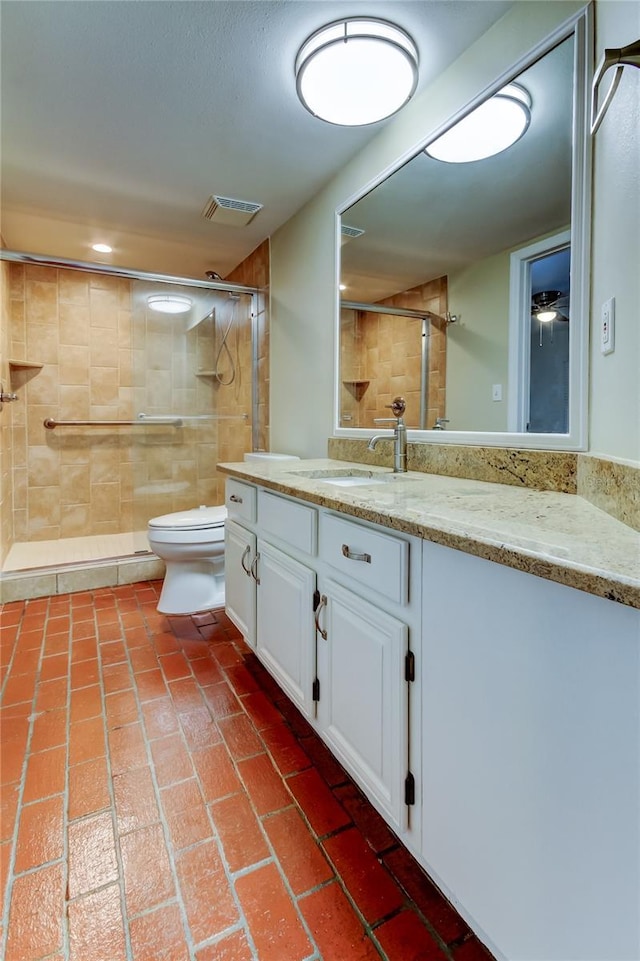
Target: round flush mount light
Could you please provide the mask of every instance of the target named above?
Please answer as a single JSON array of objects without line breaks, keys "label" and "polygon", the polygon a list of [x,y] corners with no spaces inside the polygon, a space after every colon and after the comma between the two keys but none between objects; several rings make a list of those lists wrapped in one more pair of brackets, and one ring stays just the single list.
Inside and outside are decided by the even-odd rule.
[{"label": "round flush mount light", "polygon": [[483,159],[498,154],[514,144],[525,134],[530,122],[531,99],[527,90],[518,84],[510,83],[471,112],[426,148],[425,152],[434,159],[451,163],[464,163]]},{"label": "round flush mount light", "polygon": [[110,245],[103,243],[97,243],[92,245],[92,248],[95,252],[107,254],[112,253],[113,249]]},{"label": "round flush mount light", "polygon": [[170,314],[177,314],[184,313],[190,310],[193,305],[192,299],[184,295],[174,294],[162,294],[160,295],[152,295],[147,298],[147,304],[150,309],[158,312]]},{"label": "round flush mount light", "polygon": [[397,112],[413,95],[418,81],[418,51],[411,37],[395,25],[379,19],[353,17],[331,23],[312,34],[300,48],[295,63],[296,89],[301,102],[314,116],[336,125],[357,126],[375,123]]}]

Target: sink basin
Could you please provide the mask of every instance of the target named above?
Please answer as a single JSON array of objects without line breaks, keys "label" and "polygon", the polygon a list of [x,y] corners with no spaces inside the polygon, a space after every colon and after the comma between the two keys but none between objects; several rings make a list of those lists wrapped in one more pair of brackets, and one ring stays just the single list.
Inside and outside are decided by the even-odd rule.
[{"label": "sink basin", "polygon": [[413,480],[416,478],[407,478],[406,474],[400,473],[379,473],[367,470],[350,469],[338,470],[289,471],[293,475],[310,479],[340,487],[348,487],[369,486],[392,483],[409,480]]}]

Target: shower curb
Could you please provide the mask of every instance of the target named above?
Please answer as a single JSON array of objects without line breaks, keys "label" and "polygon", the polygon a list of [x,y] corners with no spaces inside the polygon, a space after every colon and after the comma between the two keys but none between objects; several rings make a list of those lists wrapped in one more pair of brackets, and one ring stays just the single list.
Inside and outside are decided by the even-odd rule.
[{"label": "shower curb", "polygon": [[139,581],[152,580],[164,577],[165,569],[164,562],[151,553],[143,558],[139,556],[114,558],[103,560],[59,565],[12,572],[0,573],[0,603],[22,600],[134,583]]}]

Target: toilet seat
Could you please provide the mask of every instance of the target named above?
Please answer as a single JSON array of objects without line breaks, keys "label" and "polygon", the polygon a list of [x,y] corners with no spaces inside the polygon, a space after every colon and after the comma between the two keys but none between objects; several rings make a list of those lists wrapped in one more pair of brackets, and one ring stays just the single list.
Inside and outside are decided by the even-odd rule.
[{"label": "toilet seat", "polygon": [[205,530],[222,527],[227,517],[227,509],[223,506],[216,506],[212,507],[202,506],[198,508],[161,515],[148,521],[148,527],[153,530],[190,531]]}]

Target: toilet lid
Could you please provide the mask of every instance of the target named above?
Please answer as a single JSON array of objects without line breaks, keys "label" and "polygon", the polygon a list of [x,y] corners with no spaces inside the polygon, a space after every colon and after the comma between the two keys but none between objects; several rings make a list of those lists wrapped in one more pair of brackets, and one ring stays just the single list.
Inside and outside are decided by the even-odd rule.
[{"label": "toilet lid", "polygon": [[150,519],[147,525],[151,528],[175,529],[180,530],[199,529],[222,526],[227,516],[227,509],[223,506],[216,506],[212,507],[203,506],[194,509],[166,514]]}]

